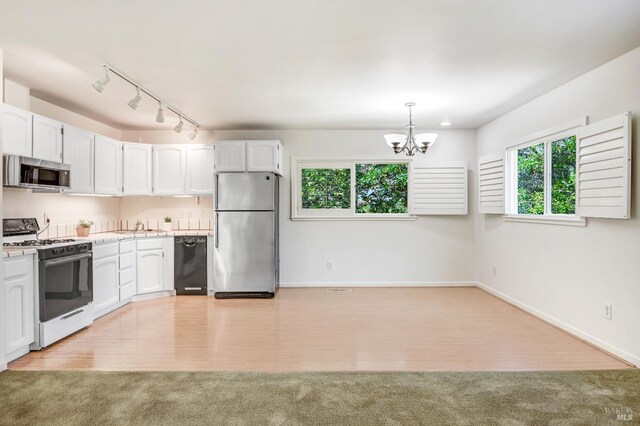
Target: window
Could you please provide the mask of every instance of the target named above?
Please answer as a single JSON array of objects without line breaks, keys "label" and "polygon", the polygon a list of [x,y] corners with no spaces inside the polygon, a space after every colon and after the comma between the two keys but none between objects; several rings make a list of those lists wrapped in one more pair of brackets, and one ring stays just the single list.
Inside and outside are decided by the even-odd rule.
[{"label": "window", "polygon": [[408,162],[357,161],[345,160],[329,162],[320,162],[294,159],[294,168],[297,174],[292,192],[293,202],[292,218],[339,218],[408,217],[408,194],[409,166]]},{"label": "window", "polygon": [[572,133],[563,133],[536,140],[509,150],[509,170],[508,213],[514,215],[524,215],[532,217],[550,217],[571,216],[575,215],[576,145],[576,135]]}]

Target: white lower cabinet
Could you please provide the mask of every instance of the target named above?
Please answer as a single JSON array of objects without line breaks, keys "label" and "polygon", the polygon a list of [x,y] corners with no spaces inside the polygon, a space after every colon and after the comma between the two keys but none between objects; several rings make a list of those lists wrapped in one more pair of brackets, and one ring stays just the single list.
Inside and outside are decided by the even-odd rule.
[{"label": "white lower cabinet", "polygon": [[158,238],[154,239],[145,239],[137,241],[136,252],[136,264],[137,294],[146,294],[165,290],[164,279],[165,274],[164,249],[164,242],[165,238]]},{"label": "white lower cabinet", "polygon": [[125,301],[136,295],[137,291],[136,284],[136,242],[133,240],[128,240],[124,241],[120,241],[120,271],[119,275],[120,279],[120,301]]},{"label": "white lower cabinet", "polygon": [[3,282],[5,294],[5,303],[4,310],[6,322],[6,353],[3,354],[6,363],[28,352],[30,344],[34,342],[35,315],[34,306],[34,293],[35,289],[34,274],[34,255],[25,255],[20,257],[3,259]]},{"label": "white lower cabinet", "polygon": [[120,298],[119,243],[117,242],[93,246],[93,294],[94,298],[93,303],[94,318],[101,316],[116,308]]}]

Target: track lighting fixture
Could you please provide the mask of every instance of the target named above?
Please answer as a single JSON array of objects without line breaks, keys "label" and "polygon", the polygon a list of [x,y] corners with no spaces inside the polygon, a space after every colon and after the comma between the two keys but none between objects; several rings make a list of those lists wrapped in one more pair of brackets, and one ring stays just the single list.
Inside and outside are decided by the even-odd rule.
[{"label": "track lighting fixture", "polygon": [[156,116],[156,122],[161,123],[165,122],[164,109],[168,110],[178,116],[180,120],[178,124],[173,129],[176,133],[181,133],[185,122],[194,126],[194,130],[187,136],[193,140],[197,135],[198,129],[200,125],[177,109],[163,101],[163,100],[118,70],[115,69],[106,63],[102,64],[106,75],[102,79],[95,81],[92,85],[98,92],[102,92],[104,88],[111,80],[111,74],[116,76],[135,87],[136,91],[136,96],[126,103],[133,109],[136,110],[142,100],[141,95],[143,93],[160,104]]},{"label": "track lighting fixture", "polygon": [[106,65],[105,67],[104,65],[105,75],[102,79],[98,80],[97,80],[92,84],[95,89],[99,92],[101,93],[106,85],[111,81],[109,74],[109,69]]},{"label": "track lighting fixture", "polygon": [[164,113],[162,106],[162,103],[159,103],[159,106],[156,117],[156,122],[160,123],[164,123],[165,120]]},{"label": "track lighting fixture", "polygon": [[181,133],[183,126],[183,121],[181,116],[180,115],[180,120],[178,124],[174,127],[174,131],[178,133]]},{"label": "track lighting fixture", "polygon": [[140,88],[138,87],[136,87],[136,96],[127,103],[132,109],[136,110],[142,98],[141,99],[140,92]]}]

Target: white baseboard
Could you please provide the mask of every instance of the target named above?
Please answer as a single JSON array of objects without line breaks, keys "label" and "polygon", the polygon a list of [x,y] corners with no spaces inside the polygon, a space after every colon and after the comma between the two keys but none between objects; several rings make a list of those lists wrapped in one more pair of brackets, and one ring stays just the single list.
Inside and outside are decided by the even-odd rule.
[{"label": "white baseboard", "polygon": [[595,337],[572,326],[549,315],[500,292],[482,283],[476,282],[478,287],[495,296],[517,307],[522,310],[535,316],[542,320],[551,324],[595,346],[620,358],[636,366],[640,366],[640,358],[607,343]]},{"label": "white baseboard", "polygon": [[477,282],[473,281],[459,281],[423,282],[350,282],[346,283],[324,282],[306,282],[302,283],[298,282],[292,283],[280,283],[280,288],[302,288],[325,287],[409,287],[473,287],[477,286]]},{"label": "white baseboard", "polygon": [[165,290],[156,292],[137,295],[132,296],[131,301],[132,302],[147,300],[154,299],[162,297],[175,296],[176,294],[175,290]]}]

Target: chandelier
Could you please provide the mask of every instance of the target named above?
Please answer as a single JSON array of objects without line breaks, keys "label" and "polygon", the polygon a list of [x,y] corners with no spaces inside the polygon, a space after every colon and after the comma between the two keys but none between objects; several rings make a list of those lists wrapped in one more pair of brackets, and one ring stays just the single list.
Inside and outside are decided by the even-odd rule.
[{"label": "chandelier", "polygon": [[426,133],[414,134],[414,130],[415,126],[412,121],[412,109],[416,104],[413,102],[404,103],[409,109],[409,123],[406,127],[409,129],[407,135],[397,134],[389,134],[385,135],[386,142],[393,150],[396,155],[404,151],[407,156],[414,156],[416,152],[426,153],[427,149],[436,141],[438,135],[434,133]]}]

